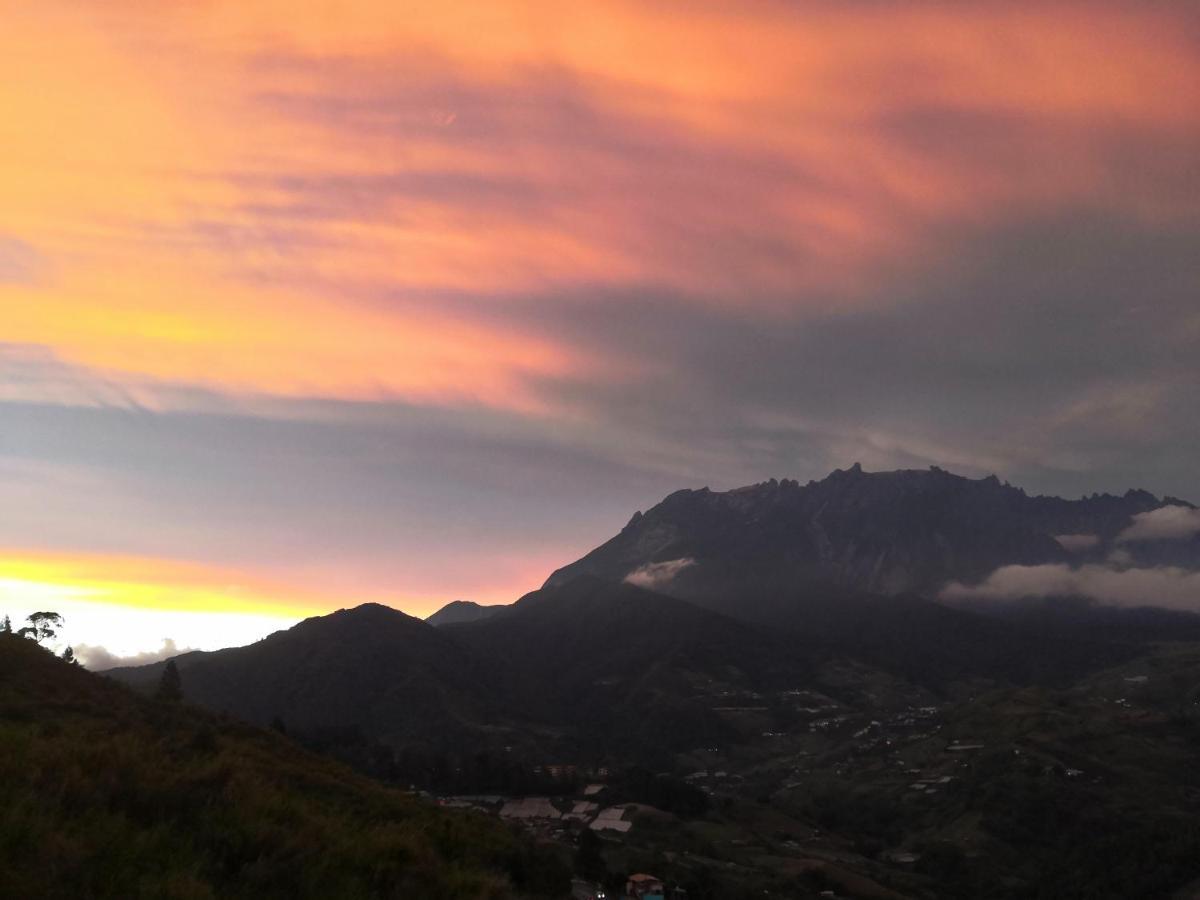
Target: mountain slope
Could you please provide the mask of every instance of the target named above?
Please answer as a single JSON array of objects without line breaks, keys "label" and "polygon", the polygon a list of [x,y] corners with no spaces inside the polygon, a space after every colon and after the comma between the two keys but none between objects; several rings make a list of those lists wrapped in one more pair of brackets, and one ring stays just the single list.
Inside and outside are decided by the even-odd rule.
[{"label": "mountain slope", "polygon": [[582,578],[560,587],[529,593],[504,613],[488,620],[446,628],[456,641],[509,674],[508,689],[511,704],[529,716],[569,727],[577,748],[587,747],[598,753],[658,747],[680,747],[735,737],[734,731],[714,709],[717,695],[748,696],[764,690],[809,686],[820,680],[821,649],[795,641],[783,642],[762,631],[689,604],[629,585],[612,585],[597,579]]},{"label": "mountain slope", "polygon": [[439,626],[476,621],[488,618],[507,607],[502,605],[490,606],[485,606],[469,601],[459,601],[451,602],[427,617],[424,621],[433,626]]},{"label": "mountain slope", "polygon": [[[1132,651],[1113,642],[1112,631],[1047,629],[1033,615],[1004,620],[967,609],[952,609],[925,598],[950,581],[974,581],[1007,564],[1068,563],[1106,552],[1135,516],[1183,501],[1161,501],[1144,491],[1070,501],[1028,495],[993,478],[970,480],[940,470],[867,473],[857,466],[804,486],[792,481],[770,482],[721,493],[705,490],[676,492],[644,514],[638,513],[616,537],[548,577],[547,589],[583,577],[646,586],[738,620],[807,637],[922,684],[940,688],[975,677],[996,681],[1060,683],[1098,666],[1114,664]],[[1194,541],[1162,541],[1141,547],[1138,552],[1187,554]],[[1095,546],[1083,553],[1068,550],[1056,535],[1095,534]]]},{"label": "mountain slope", "polygon": [[[472,733],[476,723],[497,718],[491,679],[458,645],[433,626],[392,609],[374,603],[310,619],[249,646],[206,653],[197,651],[176,658],[188,700],[264,725],[280,718],[288,728],[308,733],[316,729],[357,729],[384,742],[397,743],[435,731],[449,740]],[[157,683],[165,662],[137,668],[112,670],[106,674],[136,686],[148,687]]]},{"label": "mountain slope", "polygon": [[[976,582],[1003,565],[1066,562],[1080,559],[1055,538],[1061,535],[1092,535],[1096,540],[1082,558],[1101,557],[1134,516],[1183,501],[1158,499],[1144,491],[1131,491],[1121,497],[1099,495],[1075,501],[1030,496],[992,477],[973,481],[941,470],[866,473],[858,465],[817,482],[772,481],[730,491],[690,490],[675,492],[644,514],[638,512],[620,533],[579,560],[552,573],[545,586],[556,586],[584,574],[616,582],[628,578],[674,596],[695,600],[724,597],[752,590],[774,592],[816,585],[881,594],[922,593],[930,596],[950,581]],[[1196,540],[1147,542],[1124,548],[1133,552],[1171,556],[1176,565],[1190,561],[1200,569],[1200,535]]]},{"label": "mountain slope", "polygon": [[562,894],[551,867],[536,877],[533,852],[501,826],[482,817],[448,813],[362,777],[275,734],[179,705],[149,701],[107,679],[60,661],[28,640],[0,633],[0,897],[233,897],[392,897],[497,898],[517,896],[507,872],[524,873],[523,893]]},{"label": "mountain slope", "polygon": [[[177,657],[187,699],[264,724],[281,718],[289,730],[320,747],[336,744],[340,755],[358,761],[345,745],[365,741],[396,751],[417,747],[507,754],[512,759],[635,759],[758,733],[768,726],[759,723],[748,731],[718,708],[758,704],[759,693],[812,687],[853,701],[856,683],[870,681],[877,692],[907,695],[912,689],[897,678],[851,661],[819,644],[790,635],[781,638],[691,604],[628,585],[583,578],[570,584],[533,593],[485,620],[434,627],[383,607],[367,606],[318,617],[248,647]],[[110,670],[106,675],[147,690],[158,682],[164,663],[139,668]]]}]

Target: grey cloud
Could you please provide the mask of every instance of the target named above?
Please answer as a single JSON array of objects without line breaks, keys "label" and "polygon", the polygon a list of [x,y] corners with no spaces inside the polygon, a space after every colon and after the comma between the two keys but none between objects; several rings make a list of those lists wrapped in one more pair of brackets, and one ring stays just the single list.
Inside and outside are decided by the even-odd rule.
[{"label": "grey cloud", "polygon": [[1069,566],[1064,563],[1032,566],[1008,566],[998,569],[980,584],[971,586],[955,583],[946,587],[941,595],[946,599],[959,601],[988,600],[1014,601],[1026,598],[1051,597],[1087,597],[1104,604],[1127,607],[1151,606],[1179,610],[1200,612],[1200,572],[1175,567],[1127,568],[1099,565]]},{"label": "grey cloud", "polygon": [[156,650],[144,652],[128,656],[119,656],[112,653],[104,647],[99,645],[79,644],[72,647],[76,658],[83,667],[93,671],[102,671],[118,667],[146,665],[185,653],[190,652],[190,648],[179,648],[173,639],[163,638],[162,646]]},{"label": "grey cloud", "polygon": [[1200,534],[1200,509],[1184,506],[1171,505],[1135,515],[1132,524],[1118,535],[1117,542],[1134,542],[1164,540],[1184,540]]},{"label": "grey cloud", "polygon": [[42,345],[0,342],[0,402],[48,403],[72,406],[109,406],[133,408],[139,405],[134,388],[104,377],[85,367],[74,365],[64,360],[50,348]]},{"label": "grey cloud", "polygon": [[[1179,330],[1180,318],[1165,316],[1155,328],[1129,327],[1123,349],[1103,334],[1089,340],[1064,338],[1060,347],[1025,349],[1026,333],[1062,328],[1056,323],[1106,314],[1102,296],[1081,285],[1077,292],[1038,289],[1045,302],[1038,310],[1017,310],[1018,325],[1008,325],[998,313],[956,309],[957,296],[979,291],[980,284],[946,286],[943,296],[900,309],[852,314],[833,320],[756,322],[718,311],[696,312],[668,299],[623,297],[602,304],[542,308],[538,326],[612,357],[615,370],[631,374],[627,383],[558,380],[541,385],[550,400],[586,414],[625,454],[650,453],[673,462],[681,478],[709,480],[726,486],[773,476],[815,477],[857,459],[875,468],[937,464],[975,474],[995,472],[1033,490],[1072,495],[1141,485],[1162,494],[1200,495],[1189,447],[1200,443],[1196,419],[1188,414],[1198,355],[1172,361],[1157,349],[1157,335]],[[1150,383],[1153,402],[1126,423],[1102,408],[1086,409],[1093,395],[1118,393],[1121,385]],[[1009,285],[992,287],[994,302],[1030,289],[1016,267],[999,277]],[[987,364],[985,355],[1009,357]]]},{"label": "grey cloud", "polygon": [[897,282],[884,306],[835,314],[755,317],[738,310],[696,309],[680,298],[653,292],[567,297],[554,304],[505,305],[507,318],[527,314],[530,328],[614,357],[616,369],[648,373],[629,384],[557,381],[543,386],[549,397],[591,413],[620,433],[674,435],[680,460],[711,452],[713,479],[790,474],[810,478],[857,458],[876,466],[939,464],[977,474],[995,472],[1033,490],[1072,495],[1137,486],[1180,497],[1200,494],[1191,447],[1200,444],[1200,423],[1191,412],[1200,371],[1200,327],[1191,286],[1200,282],[1199,228],[1133,226],[1102,215],[1084,213],[1051,221],[1011,224],[946,240],[950,262],[914,280]]}]

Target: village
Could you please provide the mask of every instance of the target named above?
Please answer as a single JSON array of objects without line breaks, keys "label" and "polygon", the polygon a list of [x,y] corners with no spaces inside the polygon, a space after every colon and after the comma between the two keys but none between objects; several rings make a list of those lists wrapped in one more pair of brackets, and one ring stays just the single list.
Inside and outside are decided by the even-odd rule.
[{"label": "village", "polygon": [[[704,797],[714,823],[705,825],[705,816],[685,817],[645,802],[636,802],[617,785],[619,773],[607,767],[558,762],[535,765],[531,771],[559,788],[534,795],[510,796],[497,793],[455,794],[436,798],[445,807],[478,811],[510,823],[540,842],[554,844],[574,853],[588,832],[610,861],[636,863],[641,850],[654,845],[675,871],[693,866],[715,866],[734,876],[743,871],[751,879],[755,867],[748,862],[759,843],[753,835],[757,813],[748,812],[747,796],[776,797],[786,809],[788,795],[828,776],[843,777],[890,764],[915,794],[934,795],[954,780],[952,758],[970,751],[975,744],[942,742],[938,758],[923,765],[908,764],[899,753],[902,746],[936,741],[941,730],[942,706],[919,699],[893,705],[873,718],[859,708],[811,689],[795,688],[768,696],[746,691],[718,690],[709,695],[712,710],[739,727],[746,737],[727,746],[701,746],[679,756],[675,773],[659,772],[654,778],[676,781]],[[572,896],[581,900],[648,900],[689,897],[685,887],[655,873],[630,869],[618,893],[611,878],[606,885],[577,876]],[[835,861],[840,851],[822,831],[793,822],[769,850],[812,866],[825,857]],[[675,850],[671,831],[685,826],[690,832],[718,837],[694,849]],[[883,860],[892,866],[908,867],[920,857],[900,849]]]},{"label": "village", "polygon": [[[438,797],[438,803],[446,808],[470,809],[496,816],[522,829],[538,841],[572,847],[580,843],[580,835],[586,831],[609,837],[626,834],[632,829],[635,816],[662,814],[646,804],[630,803],[606,805],[607,786],[603,783],[592,782],[558,796],[507,797],[491,794]],[[669,885],[654,875],[634,871],[627,876],[623,895],[609,894],[603,885],[578,877],[572,881],[572,900],[686,900],[688,893],[683,887]],[[567,783],[578,774],[575,765],[556,765],[539,767],[546,773]]]},{"label": "village", "polygon": [[[954,701],[921,694],[884,697],[862,689],[833,695],[809,687],[762,693],[719,687],[702,695],[710,709],[737,727],[738,740],[705,743],[675,756],[671,770],[642,774],[655,785],[669,785],[701,803],[694,808],[648,799],[631,787],[628,771],[612,760],[606,765],[553,761],[530,767],[542,785],[535,794],[447,794],[437,799],[444,806],[478,811],[508,823],[578,862],[586,844],[603,858],[605,877],[590,877],[576,866],[572,897],[588,900],[720,897],[704,884],[731,885],[740,897],[752,886],[761,896],[867,896],[879,886],[919,884],[929,846],[940,846],[942,823],[974,784],[1001,771],[1080,784],[1098,783],[1101,775],[1061,749],[997,731],[998,718],[970,694]],[[1078,702],[1145,719],[1134,698],[1147,689],[1147,678],[1128,674],[1081,690]],[[906,828],[890,838],[848,839],[869,829],[871,808],[902,809]],[[969,854],[978,838],[966,825],[954,838]]]}]

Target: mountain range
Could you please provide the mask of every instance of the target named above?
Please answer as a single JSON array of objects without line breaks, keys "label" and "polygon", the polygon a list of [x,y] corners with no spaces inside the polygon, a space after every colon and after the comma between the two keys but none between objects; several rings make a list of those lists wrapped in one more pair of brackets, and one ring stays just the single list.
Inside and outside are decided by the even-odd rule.
[{"label": "mountain range", "polygon": [[[751,697],[788,688],[811,688],[851,698],[875,692],[897,697],[970,690],[978,684],[1059,684],[1135,653],[1136,639],[1200,632],[1200,617],[1177,613],[1155,618],[1128,611],[1104,611],[1084,601],[1006,617],[936,603],[936,594],[947,582],[979,580],[999,567],[1102,559],[1141,515],[1168,508],[1194,511],[1194,506],[1140,491],[1070,500],[1031,496],[992,477],[973,481],[938,469],[867,474],[857,465],[818,482],[772,481],[727,492],[679,491],[632,519],[621,532],[584,557],[552,573],[543,588],[506,607],[454,602],[423,621],[372,603],[312,619],[246,647],[185,654],[176,659],[190,700],[260,723],[279,722],[306,734],[345,734],[393,748],[434,740],[442,746],[473,745],[541,756],[640,756],[738,737],[728,715],[713,714],[714,696]],[[1200,538],[1125,543],[1148,558],[1192,561],[1200,569]],[[157,682],[163,663],[108,674],[144,688]]]},{"label": "mountain range", "polygon": [[785,478],[719,493],[706,489],[677,491],[644,513],[637,512],[621,532],[577,561],[555,571],[545,584],[554,587],[584,573],[612,581],[627,579],[675,596],[723,608],[746,591],[789,591],[817,587],[890,595],[912,593],[934,596],[949,582],[977,582],[1002,566],[1102,561],[1119,542],[1129,561],[1200,568],[1200,520],[1189,539],[1119,541],[1138,518],[1162,509],[1196,511],[1192,504],[1134,489],[1120,496],[1097,494],[1075,500],[1030,495],[993,477],[973,480],[938,469],[867,473],[858,464],[805,485]]}]

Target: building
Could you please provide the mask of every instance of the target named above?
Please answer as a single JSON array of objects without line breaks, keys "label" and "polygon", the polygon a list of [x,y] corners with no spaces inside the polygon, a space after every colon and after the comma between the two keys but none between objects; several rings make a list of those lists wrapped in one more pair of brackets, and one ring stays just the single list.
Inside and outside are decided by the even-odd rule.
[{"label": "building", "polygon": [[509,800],[500,811],[500,817],[507,819],[546,819],[555,820],[561,818],[561,814],[554,806],[548,798],[542,797],[525,798]]},{"label": "building", "polygon": [[665,887],[661,880],[649,874],[640,873],[630,875],[626,884],[626,894],[635,900],[665,900]]},{"label": "building", "polygon": [[625,819],[626,807],[614,806],[600,811],[589,827],[594,831],[610,830],[624,833],[629,831],[632,826],[632,821]]}]

